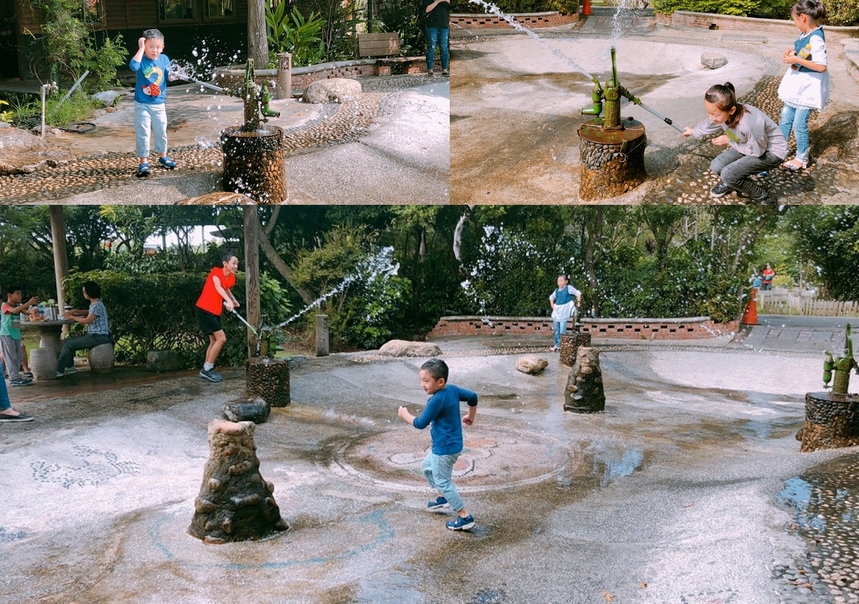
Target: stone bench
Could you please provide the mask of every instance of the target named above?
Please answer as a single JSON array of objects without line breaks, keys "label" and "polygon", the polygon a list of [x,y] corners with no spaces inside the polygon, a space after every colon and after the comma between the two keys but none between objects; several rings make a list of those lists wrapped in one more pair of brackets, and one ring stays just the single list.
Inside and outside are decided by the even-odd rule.
[{"label": "stone bench", "polygon": [[88,350],[87,355],[90,368],[93,373],[109,373],[113,368],[115,363],[114,348],[113,344],[105,343],[94,347]]}]

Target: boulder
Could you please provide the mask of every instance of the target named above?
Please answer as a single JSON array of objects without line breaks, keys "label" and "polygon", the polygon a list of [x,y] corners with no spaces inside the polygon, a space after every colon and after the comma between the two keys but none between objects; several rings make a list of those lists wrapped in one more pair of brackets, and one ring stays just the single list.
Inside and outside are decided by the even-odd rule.
[{"label": "boulder", "polygon": [[147,353],[146,364],[146,370],[154,372],[176,371],[180,369],[180,360],[177,351],[173,350],[152,350]]},{"label": "boulder", "polygon": [[311,103],[343,103],[359,100],[362,92],[362,87],[359,81],[343,78],[330,78],[332,79],[320,80],[311,83],[304,92],[304,101]]},{"label": "boulder", "polygon": [[727,58],[723,55],[714,51],[704,51],[701,56],[701,64],[708,69],[715,70],[727,64]]},{"label": "boulder", "polygon": [[238,399],[224,403],[223,410],[225,416],[232,422],[250,421],[258,424],[266,421],[270,413],[271,407],[264,399],[259,397],[252,399]]},{"label": "boulder", "polygon": [[424,342],[417,342],[401,340],[391,340],[383,345],[379,350],[379,354],[396,357],[436,357],[442,354],[441,349],[435,344]]},{"label": "boulder", "polygon": [[520,356],[516,361],[515,368],[520,372],[532,375],[536,375],[540,373],[548,366],[548,362],[546,359],[533,355]]}]

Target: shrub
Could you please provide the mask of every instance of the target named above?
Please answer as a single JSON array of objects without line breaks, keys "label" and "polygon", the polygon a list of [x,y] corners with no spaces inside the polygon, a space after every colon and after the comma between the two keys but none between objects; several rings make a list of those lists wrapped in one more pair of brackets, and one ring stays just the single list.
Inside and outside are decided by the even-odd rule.
[{"label": "shrub", "polygon": [[[86,308],[87,303],[80,293],[82,284],[90,280],[100,283],[116,345],[116,361],[132,364],[144,364],[148,351],[159,349],[176,349],[183,367],[189,368],[199,365],[208,342],[197,325],[195,307],[206,275],[198,272],[175,272],[132,274],[107,270],[71,274],[65,282],[66,290],[72,293],[75,307]],[[219,362],[226,365],[242,365],[247,358],[246,343],[246,329],[243,324],[225,313],[222,317],[222,325],[227,335],[227,342],[219,356]],[[262,311],[272,323],[282,320],[288,312],[280,286],[275,280],[264,277],[260,280]],[[232,293],[241,301],[244,295],[244,280],[240,273]]]}]

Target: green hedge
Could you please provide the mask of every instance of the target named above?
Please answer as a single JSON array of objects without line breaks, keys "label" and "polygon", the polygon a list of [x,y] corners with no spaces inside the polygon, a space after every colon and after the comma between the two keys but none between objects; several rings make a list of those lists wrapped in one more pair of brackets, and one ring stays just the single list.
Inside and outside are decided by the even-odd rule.
[{"label": "green hedge", "polygon": [[[671,14],[676,11],[685,11],[762,18],[789,20],[791,8],[795,4],[794,0],[726,0],[722,1],[710,0],[654,0],[654,9],[658,12],[664,14]],[[859,0],[823,0],[827,15],[826,24],[835,25],[856,25],[859,21]]]},{"label": "green hedge", "polygon": [[[169,349],[177,350],[183,367],[189,368],[201,365],[208,339],[204,337],[196,321],[195,305],[206,277],[206,273],[186,272],[130,275],[126,273],[105,270],[73,274],[66,279],[66,291],[73,293],[70,303],[77,308],[87,308],[88,304],[80,292],[83,282],[92,280],[100,284],[112,331],[116,342],[116,357],[118,362],[130,364],[144,364],[149,350]],[[222,324],[227,336],[227,342],[219,356],[219,365],[242,365],[246,359],[246,329],[239,320],[225,313],[222,317]],[[270,317],[270,323],[282,320],[287,309],[283,304],[279,287],[273,280],[263,277],[261,285],[262,313]],[[233,293],[239,301],[244,301],[244,276],[239,273]],[[74,333],[86,331],[84,326],[74,326]]]},{"label": "green hedge", "polygon": [[[579,0],[494,0],[493,2],[503,13],[528,13],[557,11],[565,15],[578,13]],[[482,5],[464,0],[451,0],[451,13],[479,14],[485,12]]]}]

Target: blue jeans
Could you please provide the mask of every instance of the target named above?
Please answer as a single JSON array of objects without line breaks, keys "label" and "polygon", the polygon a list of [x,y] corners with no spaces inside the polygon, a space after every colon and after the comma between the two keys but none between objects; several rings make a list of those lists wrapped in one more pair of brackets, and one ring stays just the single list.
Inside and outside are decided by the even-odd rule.
[{"label": "blue jeans", "polygon": [[796,108],[786,104],[782,108],[779,126],[787,141],[792,128],[795,135],[797,148],[796,153],[796,158],[807,163],[809,158],[810,146],[808,130],[808,125],[810,114],[813,109],[807,108]]},{"label": "blue jeans", "polygon": [[3,366],[0,362],[0,411],[4,411],[12,407],[11,402],[8,395],[8,391],[5,380],[3,377]]},{"label": "blue jeans", "polygon": [[428,45],[426,57],[427,67],[429,71],[433,71],[434,63],[435,48],[438,43],[441,53],[442,70],[449,70],[449,28],[443,28],[427,27],[425,31]]},{"label": "blue jeans", "polygon": [[57,368],[60,373],[67,368],[73,366],[75,352],[79,350],[90,349],[102,344],[111,343],[113,338],[109,335],[99,334],[84,334],[86,335],[68,338],[63,341],[62,348],[57,360]]},{"label": "blue jeans", "polygon": [[553,321],[554,346],[559,349],[561,342],[561,335],[566,334],[567,332],[567,321],[559,322],[561,321]]},{"label": "blue jeans", "polygon": [[152,104],[135,102],[135,120],[136,152],[138,158],[147,158],[150,153],[150,128],[154,134],[155,146],[155,152],[159,154],[167,154],[167,120],[165,104]]},{"label": "blue jeans", "polygon": [[453,467],[461,453],[446,455],[437,455],[430,452],[423,461],[422,467],[425,476],[430,486],[438,491],[446,499],[453,510],[457,513],[465,507],[464,503],[452,481],[452,475]]}]

